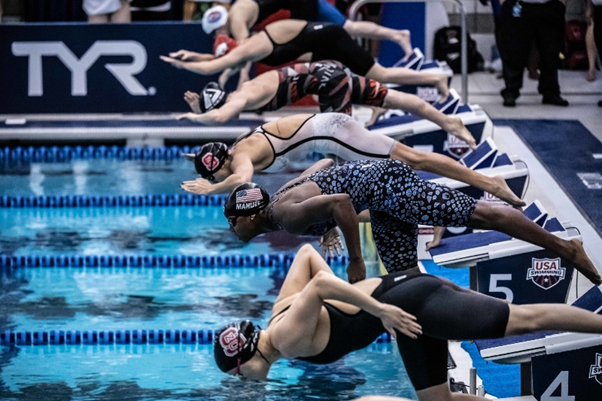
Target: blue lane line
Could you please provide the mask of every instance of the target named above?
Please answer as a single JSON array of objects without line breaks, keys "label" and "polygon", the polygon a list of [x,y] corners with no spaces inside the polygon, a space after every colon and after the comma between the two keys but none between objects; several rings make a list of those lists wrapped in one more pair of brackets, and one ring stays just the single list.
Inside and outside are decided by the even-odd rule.
[{"label": "blue lane line", "polygon": [[[54,331],[19,332],[5,331],[0,333],[0,345],[9,346],[13,345],[22,346],[66,345],[99,345],[122,344],[212,344],[215,330],[120,330],[106,331],[52,330]],[[388,332],[381,335],[376,339],[375,343],[391,342],[391,337]]]}]

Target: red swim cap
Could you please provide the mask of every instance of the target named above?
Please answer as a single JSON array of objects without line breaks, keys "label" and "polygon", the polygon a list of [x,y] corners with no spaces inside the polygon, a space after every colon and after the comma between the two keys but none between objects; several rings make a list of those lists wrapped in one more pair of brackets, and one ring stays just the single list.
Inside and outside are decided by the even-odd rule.
[{"label": "red swim cap", "polygon": [[228,53],[232,50],[237,47],[238,44],[235,39],[230,38],[228,35],[223,34],[219,34],[216,38],[213,47],[213,52],[215,57],[220,57]]}]

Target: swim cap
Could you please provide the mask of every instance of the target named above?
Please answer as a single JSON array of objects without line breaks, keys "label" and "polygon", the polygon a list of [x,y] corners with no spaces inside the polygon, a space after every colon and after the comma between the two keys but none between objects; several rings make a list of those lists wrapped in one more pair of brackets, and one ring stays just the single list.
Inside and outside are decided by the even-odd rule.
[{"label": "swim cap", "polygon": [[257,344],[259,340],[260,331],[251,321],[245,320],[239,323],[232,323],[222,328],[214,334],[214,357],[217,365],[221,371],[227,372],[246,362],[252,358],[257,350]]},{"label": "swim cap", "polygon": [[225,104],[227,92],[221,89],[218,83],[214,82],[209,82],[203,89],[200,95],[199,104],[202,114],[213,109],[218,108]]},{"label": "swim cap", "polygon": [[218,171],[224,164],[228,155],[228,148],[224,143],[216,142],[204,144],[196,154],[194,160],[195,168],[198,174],[207,179],[211,179],[214,173]]},{"label": "swim cap", "polygon": [[251,182],[241,184],[234,189],[228,197],[224,206],[224,214],[226,217],[235,216],[249,216],[257,213],[268,205],[270,198],[268,193],[262,188],[256,184]]},{"label": "swim cap", "polygon": [[227,54],[238,46],[238,44],[236,40],[224,34],[218,34],[214,42],[213,49],[213,53],[215,57],[219,57],[223,56]]},{"label": "swim cap", "polygon": [[203,30],[207,34],[211,34],[215,30],[225,25],[227,21],[228,17],[228,11],[222,6],[218,5],[210,8],[203,14],[202,23]]}]

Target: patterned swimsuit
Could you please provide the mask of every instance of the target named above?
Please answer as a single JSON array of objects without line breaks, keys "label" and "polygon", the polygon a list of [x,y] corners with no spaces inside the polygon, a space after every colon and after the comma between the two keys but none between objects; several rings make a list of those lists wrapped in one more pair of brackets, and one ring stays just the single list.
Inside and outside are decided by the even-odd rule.
[{"label": "patterned swimsuit", "polygon": [[[321,170],[277,192],[273,197],[268,209],[268,216],[275,222],[272,217],[272,207],[289,189],[308,181],[313,181],[319,186],[323,194],[332,194],[345,193],[349,195],[357,213],[369,208],[373,233],[378,252],[388,272],[404,270],[417,266],[417,224],[450,227],[461,227],[469,225],[476,205],[476,200],[451,188],[420,179],[408,165],[398,160],[386,159],[377,161],[364,160],[348,162],[342,165]],[[321,235],[337,224],[334,221],[313,226],[311,235]]]}]

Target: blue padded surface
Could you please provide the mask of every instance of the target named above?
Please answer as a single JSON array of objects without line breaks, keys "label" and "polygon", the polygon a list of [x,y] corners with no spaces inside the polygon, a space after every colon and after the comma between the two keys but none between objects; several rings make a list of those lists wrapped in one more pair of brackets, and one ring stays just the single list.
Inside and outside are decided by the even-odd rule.
[{"label": "blue padded surface", "polygon": [[557,218],[549,218],[544,225],[544,229],[545,229],[550,232],[557,232],[566,231],[562,225]]},{"label": "blue padded surface", "polygon": [[430,250],[431,256],[436,256],[463,250],[476,248],[499,242],[511,240],[511,236],[495,231],[474,233],[442,239],[439,246]]},{"label": "blue padded surface", "polygon": [[367,129],[371,130],[383,128],[400,125],[407,124],[418,120],[418,118],[409,114],[401,116],[393,116],[385,119],[381,119]]},{"label": "blue padded surface", "polygon": [[437,68],[441,68],[439,61],[435,60],[427,62],[426,61],[422,63],[421,70]]},{"label": "blue padded surface", "polygon": [[[7,129],[38,128],[110,128],[155,127],[164,127],[168,128],[175,127],[194,127],[201,128],[205,126],[188,120],[164,119],[166,120],[81,120],[59,121],[28,121],[24,124],[18,124],[12,125],[0,124],[0,128]],[[226,127],[251,126],[255,127],[265,123],[264,119],[250,119],[246,120],[235,120],[222,125]]]},{"label": "blue padded surface", "polygon": [[426,180],[437,179],[442,177],[433,173],[428,172],[418,170],[420,171],[416,171],[417,174],[421,179]]},{"label": "blue padded surface", "polygon": [[467,104],[463,104],[459,106],[456,112],[456,114],[471,112],[473,112],[472,108]]},{"label": "blue padded surface", "polygon": [[513,165],[513,163],[509,156],[506,154],[500,154],[498,153],[495,161],[492,167],[496,167],[509,165]]},{"label": "blue padded surface", "polygon": [[531,203],[527,208],[523,210],[523,214],[531,220],[533,221],[534,220],[540,216],[541,216],[543,211],[539,209],[539,208],[536,203]]},{"label": "blue padded surface", "polygon": [[[559,332],[553,331],[544,331],[540,332],[523,335],[512,336],[498,339],[484,340],[480,340],[476,341],[476,344],[479,350],[480,350],[529,341],[540,339]],[[599,287],[593,287],[573,303],[572,305],[592,312],[598,309],[602,304],[602,293]]]},{"label": "blue padded surface", "polygon": [[[488,245],[494,243],[505,241],[512,239],[510,236],[496,231],[489,231],[487,232],[483,232],[473,233],[452,237],[442,239],[439,246],[430,250],[431,255],[434,256],[468,249],[472,249]],[[544,227],[547,231],[552,232],[565,231],[559,221],[555,218],[550,218]]]},{"label": "blue padded surface", "polygon": [[486,141],[478,145],[476,149],[468,153],[460,160],[466,167],[471,168],[477,163],[487,154],[492,151],[491,145]]}]

